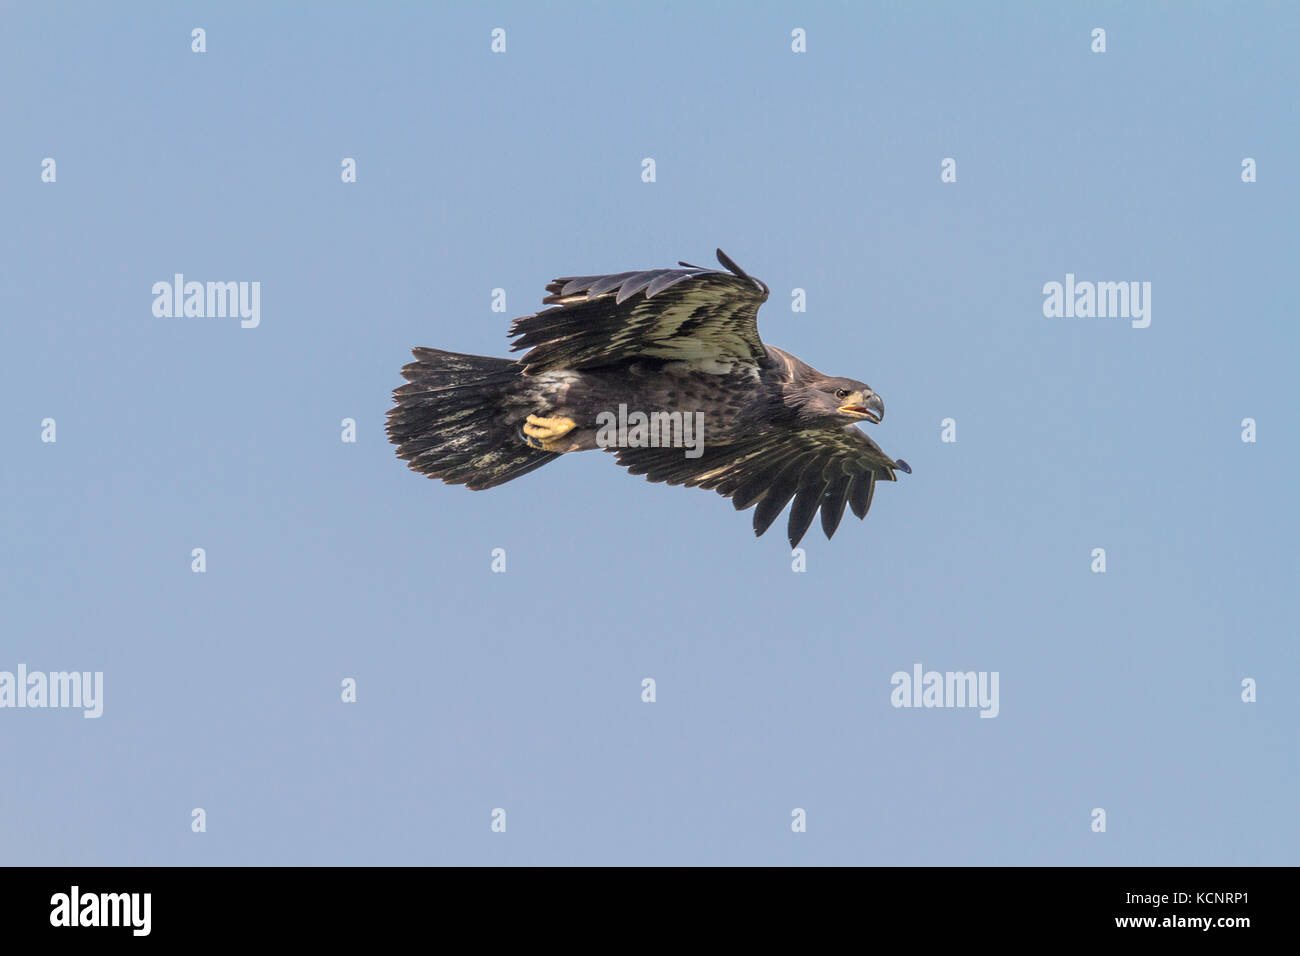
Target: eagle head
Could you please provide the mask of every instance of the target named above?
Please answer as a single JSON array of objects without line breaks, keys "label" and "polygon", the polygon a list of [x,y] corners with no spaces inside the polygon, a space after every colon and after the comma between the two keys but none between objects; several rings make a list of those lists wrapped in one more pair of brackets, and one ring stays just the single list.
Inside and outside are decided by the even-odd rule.
[{"label": "eagle head", "polygon": [[802,383],[795,396],[801,419],[831,419],[841,423],[855,422],[864,420],[877,424],[883,419],[884,411],[883,401],[867,384],[852,379],[820,377]]}]

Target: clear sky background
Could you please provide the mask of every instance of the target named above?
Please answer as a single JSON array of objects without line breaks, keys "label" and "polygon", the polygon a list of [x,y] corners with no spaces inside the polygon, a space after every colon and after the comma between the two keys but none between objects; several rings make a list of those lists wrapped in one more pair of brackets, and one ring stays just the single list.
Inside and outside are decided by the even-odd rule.
[{"label": "clear sky background", "polygon": [[[1293,4],[514,4],[74,4],[0,3],[0,401],[0,669],[104,671],[104,713],[0,709],[0,862],[25,864],[1293,864],[1298,862],[1297,533],[1298,8]],[[773,288],[759,331],[823,371],[870,382],[889,409],[871,435],[915,472],[879,489],[868,519],[806,536],[807,573],[793,573],[782,518],[763,539],[717,494],[646,484],[598,452],[570,456],[502,488],[474,494],[408,472],[381,430],[411,346],[505,355],[508,320],[535,310],[551,277],[710,261],[716,245]],[[891,674],[914,666],[1000,673],[1000,714],[891,708]],[[1152,322],[1044,318],[1042,286],[1070,272],[1082,279],[1152,282]],[[261,323],[154,317],[152,284],[186,278],[261,282]],[[956,158],[958,182],[940,183],[942,158]],[[1107,53],[1090,52],[1092,28],[1107,29]],[[340,182],[342,158],[356,158],[358,182]],[[507,53],[490,53],[492,28],[506,29]],[[207,53],[191,53],[191,28],[206,29]],[[1257,160],[1258,183],[1241,182],[1242,158]],[[357,419],[357,443],[339,440],[344,417]],[[657,160],[657,183],[641,182],[642,158]],[[207,573],[190,572],[194,547],[206,548]],[[507,290],[507,314],[489,310],[495,287]],[[492,549],[506,549],[507,573],[491,573]],[[57,160],[57,182],[40,182],[43,158]],[[791,52],[793,28],[807,30],[807,53]],[[190,832],[193,808],[206,810],[207,833]],[[807,811],[807,833],[791,832],[792,809]],[[40,441],[44,418],[57,420],[57,443]],[[942,419],[956,419],[957,442],[941,442]]]}]

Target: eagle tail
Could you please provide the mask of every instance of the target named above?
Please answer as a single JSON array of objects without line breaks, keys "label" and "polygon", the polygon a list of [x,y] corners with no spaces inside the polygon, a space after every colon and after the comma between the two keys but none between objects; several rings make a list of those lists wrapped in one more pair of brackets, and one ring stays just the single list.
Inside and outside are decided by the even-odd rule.
[{"label": "eagle tail", "polygon": [[529,447],[506,420],[502,402],[522,376],[523,364],[509,359],[462,354],[429,348],[413,349],[415,361],[404,366],[401,373],[408,383],[394,390],[395,406],[388,412],[387,434],[397,448],[398,457],[408,462],[409,468],[451,484],[464,484],[475,491],[508,482],[553,460],[557,454]]}]

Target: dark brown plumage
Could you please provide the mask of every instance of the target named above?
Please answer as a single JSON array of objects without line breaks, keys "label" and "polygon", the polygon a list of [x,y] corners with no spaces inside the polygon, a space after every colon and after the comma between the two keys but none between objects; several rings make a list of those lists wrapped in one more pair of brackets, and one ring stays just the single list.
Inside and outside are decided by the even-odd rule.
[{"label": "dark brown plumage", "polygon": [[[861,381],[826,376],[784,351],[762,343],[755,320],[769,290],[717,250],[725,272],[681,263],[679,268],[557,279],[547,286],[546,310],[515,320],[510,329],[516,351],[526,350],[519,362],[420,348],[402,372],[408,383],[396,389],[388,421],[388,435],[413,470],[473,489],[492,487],[531,471],[564,452],[599,448],[615,452],[619,464],[654,481],[711,489],[731,498],[738,510],[755,507],[753,527],[760,536],[789,503],[789,541],[796,546],[820,509],[823,532],[830,538],[848,507],[861,519],[868,512],[877,481],[896,481],[896,471],[911,472],[906,463],[889,457],[855,425],[858,421],[880,422],[885,407],[877,395]],[[665,447],[640,443],[635,428],[613,430],[610,420],[630,408],[666,431],[686,441],[694,424],[696,445]]]}]

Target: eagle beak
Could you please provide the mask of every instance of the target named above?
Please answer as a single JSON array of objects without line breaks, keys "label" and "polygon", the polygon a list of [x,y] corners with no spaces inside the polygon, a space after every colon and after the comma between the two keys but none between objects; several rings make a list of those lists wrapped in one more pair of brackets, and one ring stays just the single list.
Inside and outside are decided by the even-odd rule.
[{"label": "eagle beak", "polygon": [[868,420],[873,423],[879,423],[883,419],[884,411],[883,401],[873,392],[862,393],[858,391],[851,396],[851,400],[838,409],[841,413]]}]

